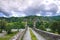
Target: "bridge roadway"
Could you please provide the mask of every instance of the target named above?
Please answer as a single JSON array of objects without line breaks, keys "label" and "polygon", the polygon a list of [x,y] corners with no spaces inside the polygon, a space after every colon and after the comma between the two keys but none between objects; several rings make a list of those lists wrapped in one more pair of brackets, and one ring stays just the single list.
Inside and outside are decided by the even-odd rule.
[{"label": "bridge roadway", "polygon": [[24,36],[23,40],[31,40],[31,37],[29,29],[30,29],[31,29],[35,36],[36,36],[37,40],[46,40],[46,39],[33,30],[30,28],[27,29],[29,30],[27,30],[25,35]]},{"label": "bridge roadway", "polygon": [[[30,29],[31,29],[34,35],[36,36],[37,40],[60,40],[60,35],[56,35],[51,33],[40,30],[34,29],[34,30],[28,27],[22,39],[23,40],[31,40],[31,36],[29,28]],[[20,34],[20,33],[17,34],[19,37],[15,36],[13,39],[13,40],[17,39],[18,40],[17,37],[18,39],[21,35]],[[42,36],[45,35],[44,37]],[[23,34],[23,33],[22,32],[22,34]],[[20,35],[20,36],[19,36],[19,35]]]}]

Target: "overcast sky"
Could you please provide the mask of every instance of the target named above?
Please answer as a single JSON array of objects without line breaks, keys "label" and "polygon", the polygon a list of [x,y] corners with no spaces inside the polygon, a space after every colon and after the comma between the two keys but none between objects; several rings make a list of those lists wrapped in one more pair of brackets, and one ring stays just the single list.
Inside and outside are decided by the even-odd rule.
[{"label": "overcast sky", "polygon": [[51,16],[60,15],[60,0],[0,0],[0,17],[4,16],[5,17],[12,17],[10,16],[19,17],[32,15],[43,16]]}]

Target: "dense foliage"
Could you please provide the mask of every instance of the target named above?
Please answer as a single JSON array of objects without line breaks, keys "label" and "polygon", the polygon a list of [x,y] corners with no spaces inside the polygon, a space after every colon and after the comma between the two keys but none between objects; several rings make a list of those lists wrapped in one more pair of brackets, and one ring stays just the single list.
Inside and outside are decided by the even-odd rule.
[{"label": "dense foliage", "polygon": [[18,30],[22,28],[22,29],[25,28],[25,22],[21,20],[23,19],[20,20],[20,17],[17,21],[17,18],[3,18],[3,16],[0,20],[0,32],[4,31],[3,30],[7,32],[9,35],[11,33],[11,29],[18,29]]},{"label": "dense foliage", "polygon": [[[27,16],[25,17],[9,17],[11,18],[0,17],[0,32],[2,32],[2,30],[6,30],[8,33],[12,30],[10,29],[16,29],[25,28],[25,25],[27,21],[27,26],[32,27],[33,29],[34,25],[33,25],[35,21],[35,27],[39,29],[47,31],[55,33],[59,33],[60,35],[60,30],[59,32],[60,28],[60,16],[53,16],[49,17],[45,16],[47,17],[43,16]],[[47,29],[48,29],[49,30],[47,30]]]}]

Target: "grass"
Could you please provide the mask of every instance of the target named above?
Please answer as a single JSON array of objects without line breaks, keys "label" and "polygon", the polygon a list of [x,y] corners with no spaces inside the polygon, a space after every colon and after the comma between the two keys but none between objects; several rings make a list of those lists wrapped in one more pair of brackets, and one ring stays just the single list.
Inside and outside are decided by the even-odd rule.
[{"label": "grass", "polygon": [[0,40],[8,40],[18,32],[13,32],[10,34],[8,34],[4,37],[0,37]]},{"label": "grass", "polygon": [[36,36],[34,34],[30,28],[31,39],[33,40],[37,40]]}]

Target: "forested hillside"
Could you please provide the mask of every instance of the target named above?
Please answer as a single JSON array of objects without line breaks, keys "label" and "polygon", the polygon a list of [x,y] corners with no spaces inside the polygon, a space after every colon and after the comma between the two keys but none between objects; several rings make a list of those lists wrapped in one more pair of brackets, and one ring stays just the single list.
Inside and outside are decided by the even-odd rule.
[{"label": "forested hillside", "polygon": [[[60,30],[60,16],[49,16],[49,17],[48,16],[26,16],[26,17],[10,17],[10,18],[0,17],[0,24],[2,24],[2,25],[0,25],[0,28],[1,30],[0,31],[2,31],[2,29],[8,30],[7,31],[10,30],[10,29],[15,28],[15,29],[25,28],[25,25],[27,21],[27,24],[29,27],[32,27],[33,29],[34,25],[33,25],[35,21],[35,27],[42,30],[45,30],[45,31],[53,32],[53,33],[59,33],[60,34],[60,31],[59,30]],[[10,26],[10,27],[7,26]],[[7,28],[9,28],[7,29]],[[3,24],[2,23],[3,23]]]}]

